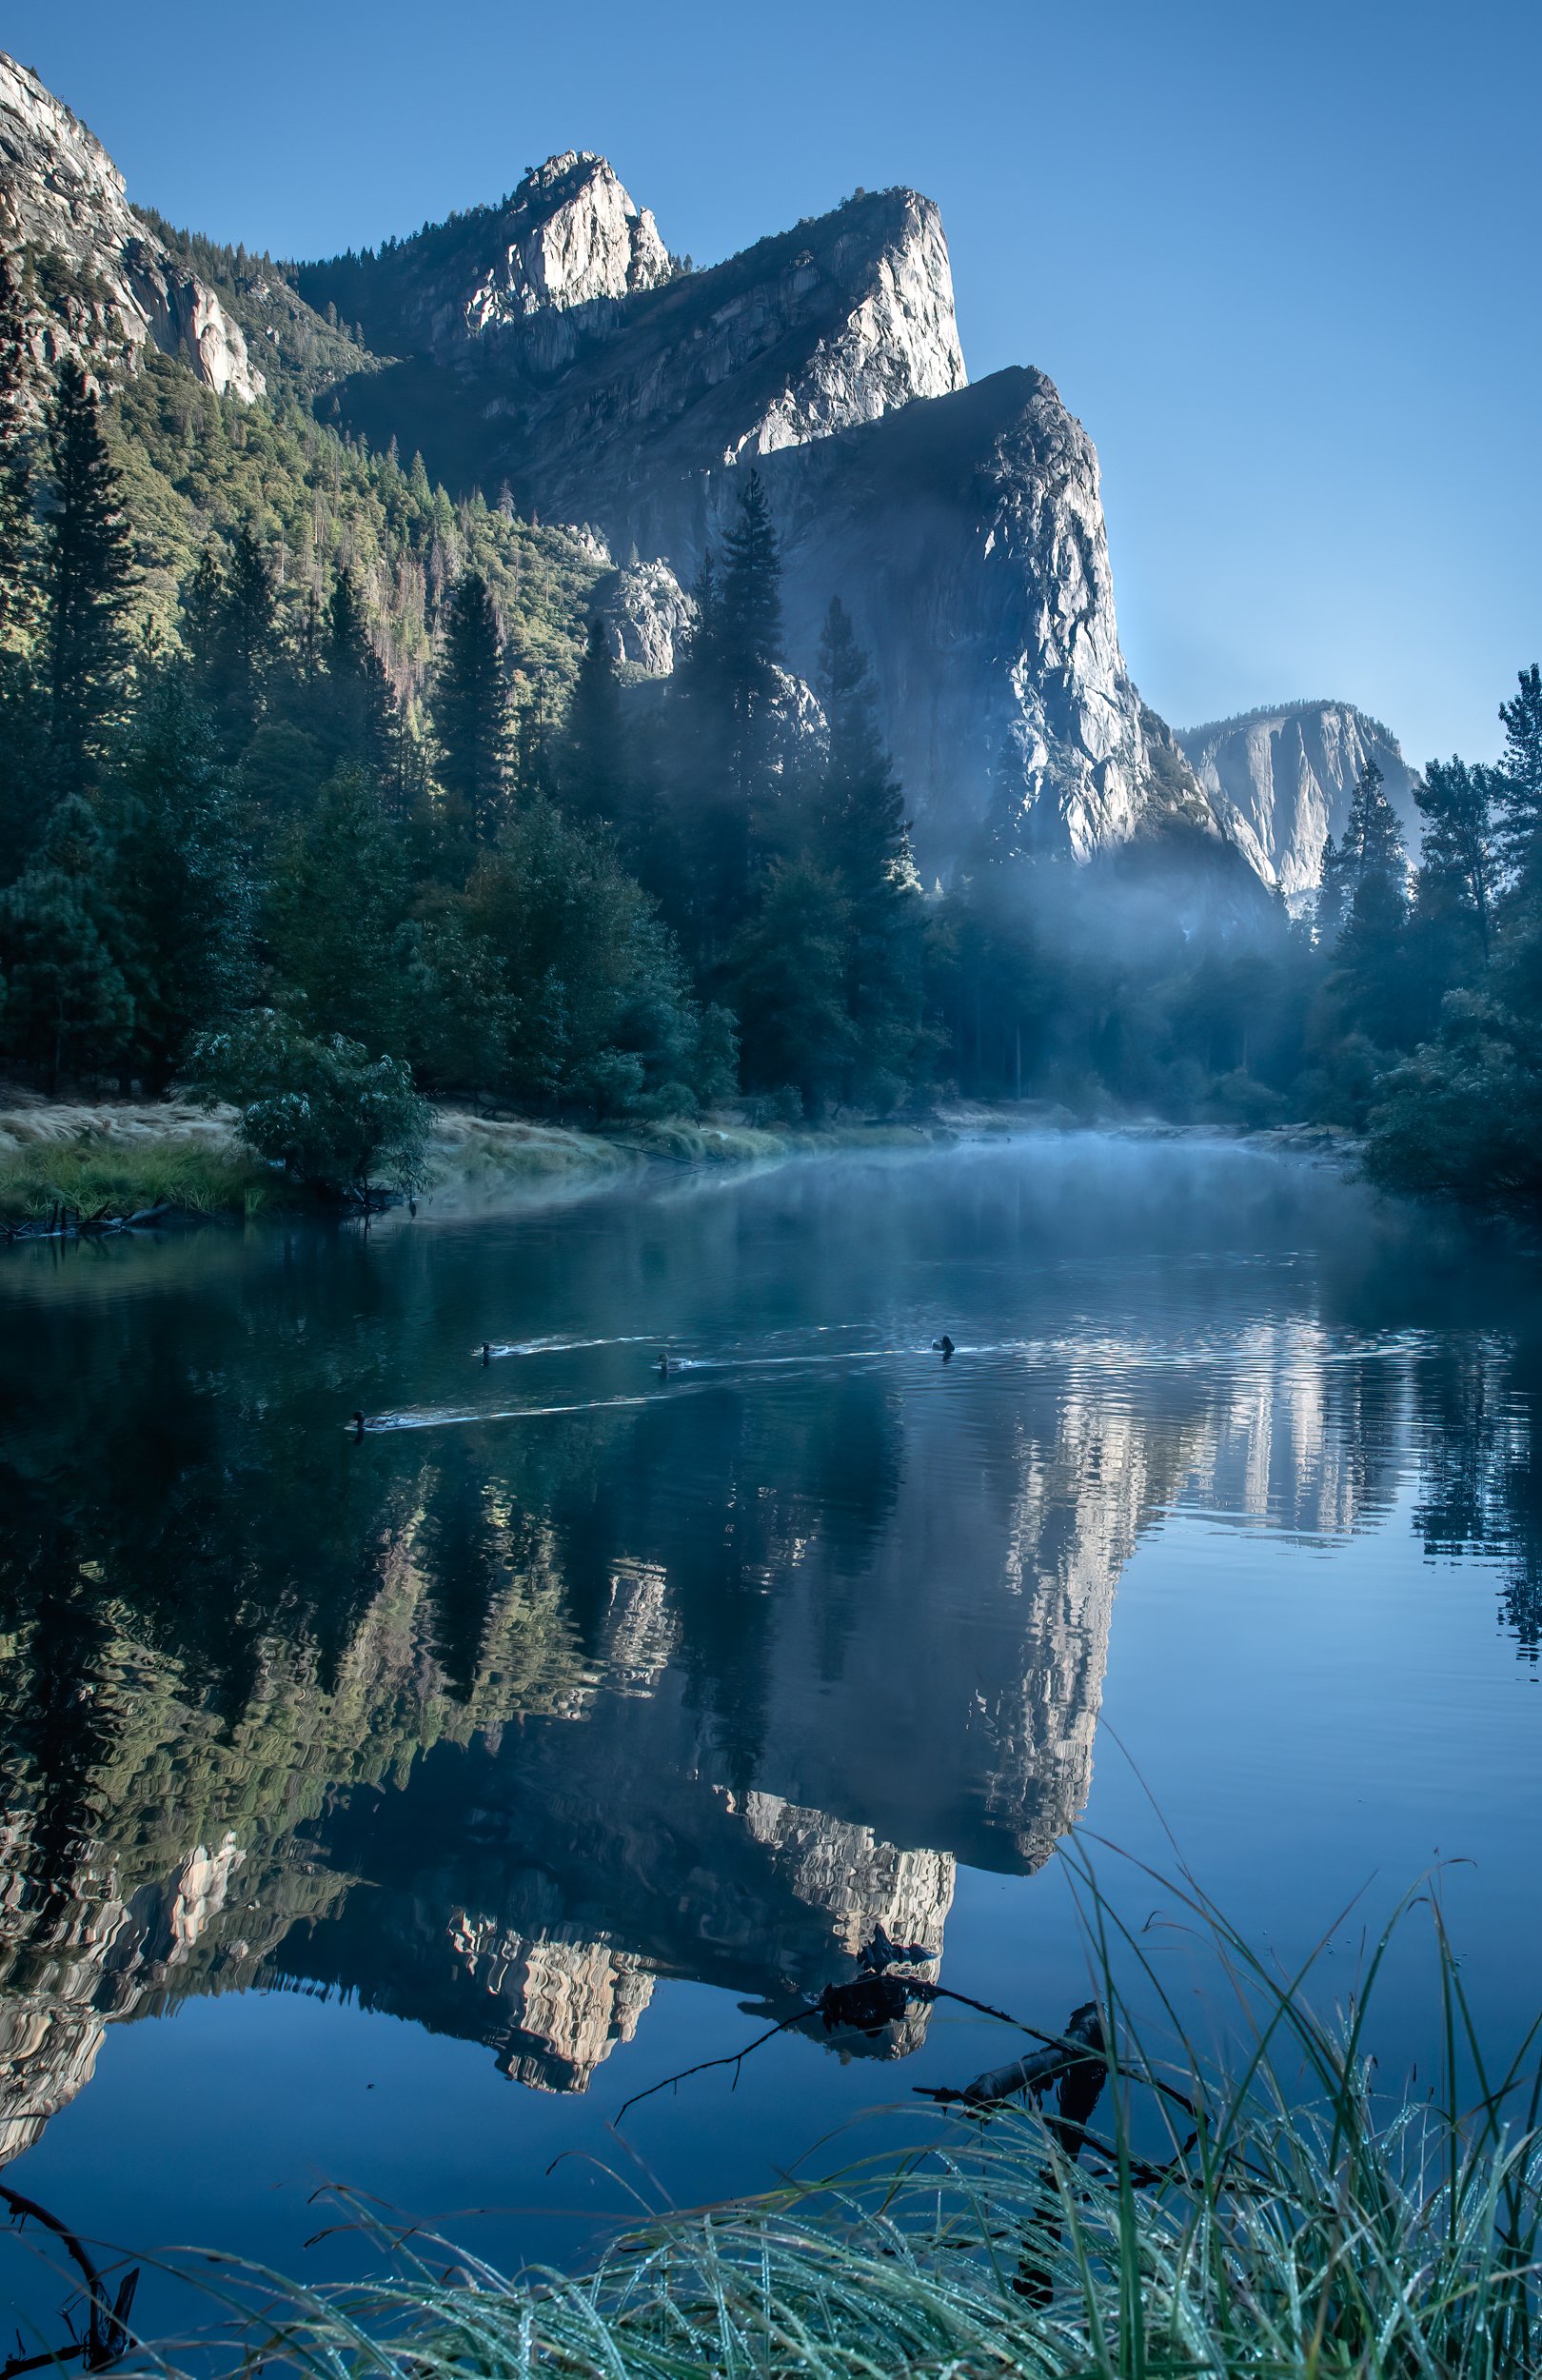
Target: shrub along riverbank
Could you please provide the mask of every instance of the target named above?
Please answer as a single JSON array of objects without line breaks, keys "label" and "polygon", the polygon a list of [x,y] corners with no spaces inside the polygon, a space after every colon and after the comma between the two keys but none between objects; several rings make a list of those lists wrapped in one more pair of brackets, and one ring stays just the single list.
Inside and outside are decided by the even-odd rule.
[{"label": "shrub along riverbank", "polygon": [[[1154,2042],[1132,2010],[1178,2006],[1143,1934],[1127,1934],[1083,1868],[1097,1998],[1058,2039],[1016,2027],[1012,2043],[1041,2078],[1037,2102],[1004,2107],[1005,2069],[976,2081],[909,2156],[737,2205],[643,2225],[580,2277],[537,2272],[514,2281],[441,2242],[419,2243],[405,2277],[371,2286],[306,2292],[227,2264],[212,2286],[235,2317],[239,2362],[375,2380],[434,2380],[469,2374],[686,2375],[1097,2374],[1107,2380],[1186,2373],[1523,2380],[1542,2368],[1537,2283],[1542,2211],[1534,2027],[1509,2063],[1479,2040],[1434,1899],[1414,1894],[1367,1959],[1360,1991],[1331,2018],[1319,2013],[1315,1965],[1292,1981],[1243,1944],[1195,1888],[1154,1879],[1191,1949],[1208,1934],[1217,1970],[1203,2005],[1234,2027],[1231,2061],[1219,2064],[1180,2034]],[[1433,1911],[1438,1979],[1417,2099],[1376,2095],[1372,1999],[1394,1933],[1421,1899]],[[882,1965],[841,1994],[915,2000],[946,1995],[939,1986]]]}]

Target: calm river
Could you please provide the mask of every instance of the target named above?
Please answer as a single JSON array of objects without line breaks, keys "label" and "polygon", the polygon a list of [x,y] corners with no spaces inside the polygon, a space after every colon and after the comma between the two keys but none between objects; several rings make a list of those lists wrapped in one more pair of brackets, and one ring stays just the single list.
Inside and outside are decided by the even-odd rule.
[{"label": "calm river", "polygon": [[[196,2241],[320,2277],[351,2254],[310,2194],[345,2183],[505,2261],[579,2254],[600,2218],[749,2189],[873,2146],[918,2084],[958,2083],[1008,2053],[1000,2029],[939,2003],[870,2037],[799,2031],[617,2116],[632,2093],[741,2044],[842,1978],[880,1927],[954,1987],[1053,2028],[1086,1993],[1085,1962],[1057,1843],[1073,1827],[1171,1871],[1179,1855],[1251,1935],[1289,1958],[1325,1933],[1348,1986],[1364,1930],[1436,1861],[1482,2021],[1507,2034],[1542,1996],[1538,1630],[1542,1622],[1542,1299],[1531,1274],[1313,1165],[1243,1146],[1081,1135],[718,1178],[682,1176],[477,1221],[397,1217],[370,1233],[273,1224],[0,1256],[0,2143],[8,2179],[94,2237],[146,2251]],[[1387,2059],[1419,2054],[1426,1960],[1398,1963],[1383,2013]],[[1137,1924],[1164,1908],[1162,1886],[1091,1846]],[[3,2285],[39,2302],[9,2241]]]}]

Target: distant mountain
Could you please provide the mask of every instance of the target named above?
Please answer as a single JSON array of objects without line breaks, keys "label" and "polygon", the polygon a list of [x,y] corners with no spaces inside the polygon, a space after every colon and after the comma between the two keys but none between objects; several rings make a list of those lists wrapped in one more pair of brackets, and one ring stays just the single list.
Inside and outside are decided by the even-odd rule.
[{"label": "distant mountain", "polygon": [[[611,617],[613,648],[637,673],[666,674],[690,614],[688,587],[731,520],[747,468],[762,472],[782,539],[788,664],[811,683],[827,603],[839,593],[870,650],[924,875],[946,878],[974,863],[988,839],[1090,858],[1152,842],[1229,899],[1246,898],[1253,871],[1294,895],[1309,888],[1364,749],[1375,749],[1405,816],[1410,780],[1394,743],[1347,705],[1297,705],[1176,738],[1137,696],[1120,651],[1095,446],[1047,377],[1025,367],[967,385],[941,218],[915,190],[863,192],[702,272],[679,260],[602,156],[571,149],[529,169],[509,196],[379,248],[295,268],[205,241],[128,206],[122,178],[98,141],[26,69],[0,55],[0,244],[23,262],[28,337],[41,386],[60,353],[78,352],[126,392],[119,419],[137,502],[161,534],[148,583],[163,616],[208,528],[260,516],[296,603],[342,559],[362,572],[388,664],[405,696],[423,684],[438,594],[473,552],[519,635],[524,666],[568,676],[591,604]],[[168,370],[247,410],[254,431],[231,442],[163,381]],[[819,712],[797,686],[791,704],[804,733]]]},{"label": "distant mountain", "polygon": [[[957,331],[948,248],[936,206],[908,188],[861,194],[704,272],[682,268],[603,159],[572,151],[529,173],[511,198],[374,252],[300,268],[297,288],[400,359],[338,389],[339,419],[379,447],[393,439],[454,489],[506,487],[520,511],[588,528],[617,564],[653,563],[653,593],[679,624],[682,593],[725,531],[747,466],[762,470],[783,540],[789,663],[806,680],[816,672],[820,627],[831,595],[840,594],[872,653],[925,873],[948,874],[975,855],[987,820],[1083,859],[1178,823],[1223,867],[1235,857],[1183,756],[1139,702],[1119,650],[1095,447],[1042,373],[1009,369],[970,389]],[[617,649],[668,659],[673,638],[638,616],[634,578]]]},{"label": "distant mountain", "polygon": [[227,316],[217,293],[168,248],[154,229],[127,205],[123,177],[96,138],[31,74],[0,52],[0,226],[7,249],[25,248],[30,255],[38,317],[49,318],[52,348],[75,346],[131,367],[147,343],[182,359],[211,389],[248,402],[266,390],[266,376],[251,358],[243,328]]},{"label": "distant mountain", "polygon": [[1178,731],[1177,737],[1216,811],[1263,881],[1294,902],[1311,894],[1319,883],[1325,842],[1342,835],[1355,781],[1369,761],[1381,770],[1388,797],[1399,819],[1412,853],[1416,855],[1422,821],[1414,799],[1414,777],[1391,730],[1350,704],[1303,700]]}]

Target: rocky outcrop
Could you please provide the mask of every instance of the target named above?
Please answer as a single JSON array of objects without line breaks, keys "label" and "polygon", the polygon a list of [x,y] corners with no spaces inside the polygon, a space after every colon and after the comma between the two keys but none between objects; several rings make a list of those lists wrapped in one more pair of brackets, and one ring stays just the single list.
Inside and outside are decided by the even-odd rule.
[{"label": "rocky outcrop", "polygon": [[696,605],[666,563],[657,561],[620,569],[596,588],[593,609],[605,625],[607,645],[614,663],[651,678],[665,678],[672,672],[682,643],[696,618]]},{"label": "rocky outcrop", "polygon": [[[904,188],[864,194],[714,268],[621,293],[621,250],[612,244],[603,297],[542,296],[521,264],[517,301],[498,310],[496,339],[466,318],[466,290],[503,273],[507,225],[492,209],[381,257],[305,268],[301,289],[415,351],[395,369],[358,378],[341,392],[345,414],[374,442],[418,447],[449,484],[508,485],[521,506],[544,519],[594,525],[613,551],[653,558],[618,578],[601,603],[617,657],[656,677],[670,666],[693,577],[732,519],[746,466],[763,471],[783,540],[789,666],[811,681],[826,606],[840,593],[876,660],[887,733],[907,790],[923,874],[946,876],[976,854],[984,832],[1085,858],[1181,820],[1219,853],[1226,841],[1182,753],[1156,754],[1119,649],[1095,449],[1041,373],[1012,370],[967,387],[943,227],[932,202]],[[576,171],[559,159],[543,175]]]},{"label": "rocky outcrop", "polygon": [[362,325],[368,344],[380,354],[429,354],[452,365],[513,327],[525,333],[525,359],[551,370],[571,358],[577,342],[574,327],[554,319],[578,310],[593,324],[607,304],[669,281],[676,269],[648,209],[637,208],[603,156],[570,149],[527,171],[515,191],[499,205],[473,209],[406,239],[302,268],[301,293]]},{"label": "rocky outcrop", "polygon": [[30,71],[0,52],[0,246],[26,254],[33,267],[35,294],[29,307],[29,329],[39,365],[52,364],[62,353],[79,352],[90,363],[131,367],[147,342],[181,359],[215,391],[248,401],[265,391],[265,377],[249,359],[244,331],[227,314],[217,295],[172,254],[126,202],[124,178],[94,136]]},{"label": "rocky outcrop", "polygon": [[1368,762],[1375,763],[1413,853],[1416,855],[1422,821],[1414,799],[1414,777],[1391,731],[1350,704],[1302,701],[1181,731],[1178,738],[1215,809],[1265,884],[1277,887],[1294,905],[1309,900],[1318,884],[1326,841],[1342,835],[1355,782]]},{"label": "rocky outcrop", "polygon": [[[768,459],[762,467],[783,538],[789,653],[795,667],[813,673],[825,607],[839,592],[875,663],[888,737],[907,791],[922,874],[945,876],[973,854],[987,830],[997,842],[1066,851],[1082,861],[1180,816],[1218,842],[1214,821],[1184,762],[1163,774],[1119,647],[1095,447],[1045,376],[1016,369],[881,421]],[[719,490],[720,512],[738,491],[731,481]]]}]

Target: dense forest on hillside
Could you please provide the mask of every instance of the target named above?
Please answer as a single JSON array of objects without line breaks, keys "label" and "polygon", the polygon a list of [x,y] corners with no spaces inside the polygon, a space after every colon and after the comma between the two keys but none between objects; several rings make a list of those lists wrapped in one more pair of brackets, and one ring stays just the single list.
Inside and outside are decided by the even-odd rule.
[{"label": "dense forest on hillside", "polygon": [[1418,796],[1426,825],[1415,873],[1374,767],[1363,776],[1311,923],[1236,884],[1174,830],[1088,867],[1025,836],[1020,764],[1004,755],[997,806],[969,866],[945,893],[917,881],[900,785],[880,738],[870,665],[832,586],[814,713],[782,665],[777,539],[753,473],[723,547],[697,585],[688,647],[666,684],[623,684],[592,604],[603,567],[580,538],[431,486],[420,459],[370,453],[318,419],[305,400],[352,351],[346,331],[307,309],[274,267],[200,246],[195,261],[258,331],[287,307],[267,398],[239,406],[154,352],[119,387],[98,387],[69,355],[40,393],[14,268],[0,291],[0,1045],[8,1070],[40,1087],[205,1085],[241,1103],[254,1146],[313,1180],[414,1171],[425,1094],[481,1098],[532,1113],[596,1120],[692,1113],[733,1100],[785,1119],[925,1108],[941,1091],[1258,1124],[1300,1117],[1365,1129],[1382,1180],[1519,1203],[1542,1189],[1542,693],[1535,668],[1501,710],[1507,744],[1498,768],[1432,763]]}]

